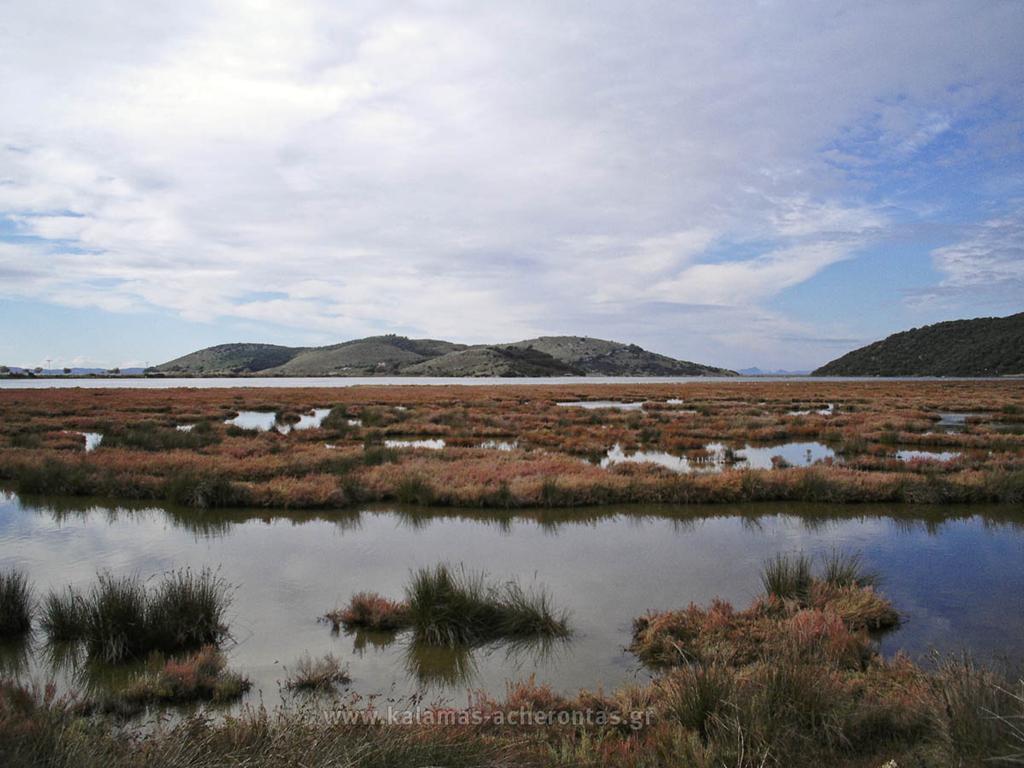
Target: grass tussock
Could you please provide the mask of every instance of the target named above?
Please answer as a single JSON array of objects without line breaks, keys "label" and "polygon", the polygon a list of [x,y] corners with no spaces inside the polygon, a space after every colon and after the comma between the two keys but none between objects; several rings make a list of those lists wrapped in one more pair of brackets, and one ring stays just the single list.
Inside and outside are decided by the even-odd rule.
[{"label": "grass tussock", "polygon": [[31,631],[34,603],[31,589],[26,575],[20,571],[11,569],[0,571],[0,638],[8,639],[23,636]]},{"label": "grass tussock", "polygon": [[74,642],[84,637],[86,624],[86,603],[78,593],[69,587],[63,590],[55,590],[48,593],[41,604],[41,626],[51,642],[58,643]]},{"label": "grass tussock", "polygon": [[90,657],[111,664],[144,657],[153,652],[170,654],[219,643],[226,634],[226,612],[230,602],[229,588],[225,581],[207,568],[197,572],[184,569],[169,573],[155,583],[146,585],[138,576],[117,576],[102,573],[89,592],[81,595],[70,589],[49,594],[44,604],[43,626],[52,642],[82,642]]},{"label": "grass tussock", "polygon": [[307,654],[301,657],[285,680],[285,687],[290,690],[307,692],[332,690],[339,685],[347,684],[351,679],[346,668],[335,656],[328,654],[315,660]]},{"label": "grass tussock", "polygon": [[325,615],[325,619],[330,622],[335,630],[343,626],[348,629],[357,628],[384,631],[401,629],[409,625],[409,610],[406,602],[394,601],[372,592],[362,592],[354,595],[346,607],[333,610]]},{"label": "grass tussock", "polygon": [[836,587],[876,587],[880,585],[881,579],[879,574],[866,568],[863,561],[863,556],[859,553],[845,553],[834,548],[830,553],[823,558],[823,571],[821,577],[824,582]]},{"label": "grass tussock", "polygon": [[812,581],[811,569],[812,565],[811,559],[801,554],[794,556],[779,554],[765,563],[762,574],[762,585],[766,593],[782,599],[797,600],[805,599],[809,592]]},{"label": "grass tussock", "polygon": [[860,669],[875,653],[868,631],[892,628],[900,619],[892,604],[873,588],[878,578],[864,570],[859,558],[833,552],[825,561],[824,578],[813,577],[811,559],[803,555],[775,557],[766,562],[761,580],[766,592],[742,612],[724,601],[716,600],[707,608],[691,605],[683,610],[652,614],[635,620],[632,651],[651,666],[675,666],[686,663],[740,665],[769,661],[793,653],[806,662],[821,658],[848,669]]},{"label": "grass tussock", "polygon": [[451,646],[484,643],[503,638],[564,637],[569,635],[568,615],[555,609],[547,592],[540,589],[525,589],[516,581],[491,582],[484,573],[474,573],[440,564],[432,568],[424,568],[415,572],[406,590],[409,620],[417,639],[425,644]]}]

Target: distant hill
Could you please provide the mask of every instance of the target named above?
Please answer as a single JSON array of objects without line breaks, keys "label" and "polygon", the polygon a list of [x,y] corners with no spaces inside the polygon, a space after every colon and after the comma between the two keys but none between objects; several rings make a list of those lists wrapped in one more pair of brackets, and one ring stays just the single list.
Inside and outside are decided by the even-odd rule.
[{"label": "distant hill", "polygon": [[950,321],[905,331],[851,352],[815,370],[813,375],[886,376],[991,376],[1024,374],[1024,312],[1007,317]]},{"label": "distant hill", "polygon": [[731,371],[679,360],[644,350],[638,346],[584,337],[544,337],[507,344],[469,346],[440,340],[414,339],[393,335],[360,339],[323,347],[288,347],[264,344],[224,344],[197,351],[151,368],[146,372],[174,376],[364,376],[369,375],[450,376],[493,376],[634,375],[663,376],[736,375]]}]

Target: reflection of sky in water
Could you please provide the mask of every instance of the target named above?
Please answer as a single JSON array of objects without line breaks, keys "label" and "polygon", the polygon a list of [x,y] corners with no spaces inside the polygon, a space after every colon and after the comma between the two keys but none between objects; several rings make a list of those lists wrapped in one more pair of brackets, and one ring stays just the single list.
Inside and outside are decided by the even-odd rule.
[{"label": "reflection of sky in water", "polygon": [[938,451],[916,450],[901,450],[896,453],[896,457],[902,461],[910,461],[920,459],[943,462],[951,460],[960,456],[961,454],[955,451]]},{"label": "reflection of sky in water", "polygon": [[386,439],[384,442],[385,447],[392,448],[422,448],[438,450],[443,449],[446,443],[444,439]]},{"label": "reflection of sky in water", "polygon": [[275,429],[282,434],[286,434],[292,430],[301,430],[313,428],[318,428],[329,413],[331,409],[327,408],[315,409],[310,413],[300,414],[297,423],[278,423],[278,416],[277,412],[253,411],[240,411],[238,416],[227,420],[223,423],[246,429],[250,429],[258,431],[267,431]]},{"label": "reflection of sky in water", "polygon": [[[39,592],[69,584],[87,588],[99,569],[150,575],[175,567],[220,566],[223,577],[238,586],[229,619],[237,645],[230,650],[233,663],[250,675],[269,703],[277,699],[277,682],[305,651],[317,656],[331,651],[350,666],[355,690],[408,692],[422,674],[433,680],[451,675],[452,685],[439,691],[461,703],[469,686],[503,694],[506,679],[532,674],[562,690],[619,685],[638,675],[635,660],[622,649],[629,643],[631,620],[649,609],[674,608],[720,596],[744,607],[758,592],[762,560],[780,551],[826,552],[835,547],[863,552],[869,565],[883,573],[886,591],[909,621],[883,643],[887,653],[901,647],[916,655],[935,645],[949,650],[966,644],[981,654],[1024,651],[1024,568],[1024,526],[989,519],[984,509],[924,512],[860,505],[843,508],[767,504],[703,508],[639,507],[563,512],[544,510],[531,517],[497,513],[370,511],[275,517],[265,511],[221,513],[146,509],[116,511],[81,503],[62,514],[43,506],[23,509],[13,495],[0,498],[0,567],[24,567]],[[570,609],[576,637],[550,654],[510,653],[502,645],[474,651],[469,659],[411,657],[406,636],[375,643],[356,635],[334,634],[316,618],[363,589],[399,598],[410,569],[446,561],[547,586],[556,604]],[[453,674],[468,664],[469,679]]]},{"label": "reflection of sky in water", "polygon": [[607,467],[619,462],[640,463],[653,463],[681,473],[698,472],[720,472],[729,468],[740,469],[769,469],[773,468],[772,457],[779,456],[790,466],[807,466],[828,458],[835,459],[834,450],[818,442],[792,442],[766,447],[752,447],[748,445],[744,448],[735,450],[732,463],[726,461],[726,446],[721,443],[710,443],[705,446],[705,455],[695,458],[677,455],[662,451],[650,451],[640,450],[628,453],[618,444],[612,447],[600,461],[600,466]]},{"label": "reflection of sky in water", "polygon": [[557,405],[561,407],[573,407],[593,410],[598,409],[610,409],[627,411],[636,410],[641,410],[644,403],[643,401],[636,402],[604,401],[595,400],[591,401],[574,401],[558,402]]},{"label": "reflection of sky in water", "polygon": [[250,429],[258,431],[268,431],[274,427],[276,422],[276,412],[242,411],[237,416],[224,422],[226,424],[233,425],[245,429]]}]

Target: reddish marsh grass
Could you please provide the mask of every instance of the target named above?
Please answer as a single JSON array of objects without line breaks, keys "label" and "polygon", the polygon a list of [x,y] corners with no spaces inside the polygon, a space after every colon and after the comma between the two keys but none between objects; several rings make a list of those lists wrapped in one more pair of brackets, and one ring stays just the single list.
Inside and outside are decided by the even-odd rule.
[{"label": "reddish marsh grass", "polygon": [[215,646],[206,646],[190,655],[156,662],[157,669],[137,676],[121,691],[114,695],[113,703],[139,706],[170,703],[185,703],[199,701],[228,702],[239,699],[251,686],[248,679],[227,669],[227,658]]},{"label": "reddish marsh grass", "polygon": [[347,607],[336,609],[326,614],[324,618],[332,624],[333,629],[337,630],[342,626],[349,628],[361,628],[386,631],[400,629],[409,625],[408,604],[404,602],[394,601],[372,592],[361,592],[353,595]]},{"label": "reddish marsh grass", "polygon": [[[361,501],[397,499],[411,503],[505,507],[549,506],[666,501],[674,503],[767,500],[1020,503],[1024,498],[1024,435],[991,426],[1024,423],[1024,390],[1017,382],[815,382],[789,381],[664,384],[361,387],[348,389],[5,390],[0,396],[0,478],[12,479],[23,492],[163,499],[192,506],[335,507]],[[723,443],[728,451],[791,441],[825,443],[838,453],[831,465],[760,470],[728,469],[717,476],[678,475],[652,464],[614,465],[605,470],[592,464],[616,443],[626,452],[642,449],[700,456],[711,442]],[[222,421],[241,410],[270,410],[287,417],[333,406],[323,429],[260,433],[226,426]],[[961,452],[961,458],[944,462],[895,459],[897,449],[909,446]],[[558,407],[567,400],[643,401],[643,409],[626,411]],[[384,439],[445,439],[443,450],[385,449]],[[936,428],[942,413],[974,413],[960,432]],[[87,454],[78,432],[100,432],[110,437]],[[510,451],[478,447],[490,439],[515,445]],[[190,433],[175,430],[178,424],[197,424]],[[832,412],[817,413],[831,402]]]}]

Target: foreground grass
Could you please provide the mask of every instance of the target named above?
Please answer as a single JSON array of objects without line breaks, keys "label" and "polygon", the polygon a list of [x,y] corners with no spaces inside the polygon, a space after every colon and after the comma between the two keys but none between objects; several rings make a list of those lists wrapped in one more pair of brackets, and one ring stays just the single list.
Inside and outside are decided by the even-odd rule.
[{"label": "foreground grass", "polygon": [[[891,765],[936,768],[1011,765],[1022,749],[1019,718],[1024,717],[1024,682],[1014,685],[962,659],[950,659],[929,673],[906,661],[875,662],[857,674],[780,658],[775,662],[738,669],[722,665],[677,666],[647,685],[624,688],[610,695],[585,692],[570,698],[529,682],[512,685],[501,701],[479,697],[469,709],[420,707],[418,719],[386,720],[386,711],[353,697],[327,709],[309,702],[271,712],[263,708],[246,708],[237,716],[217,720],[201,714],[136,734],[103,717],[83,718],[77,703],[55,697],[52,691],[33,691],[0,682],[0,764],[8,767],[93,768],[195,768],[295,766],[402,767],[427,766],[623,766],[627,768],[750,768],[770,766],[781,768],[861,768]],[[393,702],[398,712],[410,712],[417,702]]]}]

